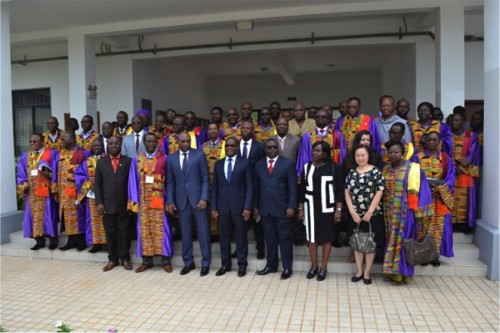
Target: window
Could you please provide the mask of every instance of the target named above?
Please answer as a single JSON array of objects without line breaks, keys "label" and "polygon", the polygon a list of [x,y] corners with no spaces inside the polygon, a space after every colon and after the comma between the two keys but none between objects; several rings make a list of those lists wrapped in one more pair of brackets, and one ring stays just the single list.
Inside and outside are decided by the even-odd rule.
[{"label": "window", "polygon": [[12,92],[13,104],[14,134],[15,156],[20,156],[22,152],[29,148],[29,140],[32,133],[42,133],[46,127],[45,123],[51,115],[51,109],[50,88],[44,88],[40,89],[18,90]]}]

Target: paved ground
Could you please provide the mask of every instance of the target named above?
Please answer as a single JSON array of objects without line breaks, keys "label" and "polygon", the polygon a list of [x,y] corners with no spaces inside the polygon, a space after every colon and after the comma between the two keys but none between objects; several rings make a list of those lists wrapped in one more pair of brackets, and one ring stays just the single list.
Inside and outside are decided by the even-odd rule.
[{"label": "paved ground", "polygon": [[384,282],[381,275],[374,275],[372,285],[367,286],[362,283],[351,283],[349,274],[329,274],[325,281],[307,280],[304,273],[296,273],[290,280],[280,281],[280,273],[257,277],[252,270],[245,278],[238,278],[235,270],[219,278],[214,275],[217,267],[213,267],[208,277],[200,277],[198,269],[185,276],[180,276],[178,266],[168,275],[159,266],[140,274],[118,267],[104,274],[101,263],[48,259],[36,259],[1,256],[1,290],[0,325],[9,332],[30,331],[55,331],[54,324],[59,321],[64,321],[77,331],[104,332],[115,326],[119,332],[142,331],[407,331],[499,331],[499,283],[476,277],[444,277],[416,276],[412,284],[399,286]]}]

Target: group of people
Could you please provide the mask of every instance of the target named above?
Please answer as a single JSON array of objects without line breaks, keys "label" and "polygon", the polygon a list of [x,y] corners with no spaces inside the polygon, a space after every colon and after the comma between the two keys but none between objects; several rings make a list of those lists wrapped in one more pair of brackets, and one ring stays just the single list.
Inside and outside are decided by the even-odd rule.
[{"label": "group of people", "polygon": [[[258,260],[266,258],[266,265],[256,273],[263,276],[278,271],[279,251],[283,268],[281,279],[288,279],[293,273],[293,245],[308,244],[312,266],[305,277],[325,280],[332,246],[342,246],[340,230],[347,230],[347,240],[356,228],[375,233],[377,252],[365,254],[353,251],[356,272],[351,281],[370,284],[372,267],[376,256],[383,258],[383,274],[396,283],[410,282],[414,268],[406,263],[402,247],[403,239],[418,238],[428,232],[433,236],[439,253],[447,257],[453,256],[453,229],[469,232],[475,227],[482,132],[482,112],[475,113],[467,130],[464,107],[456,107],[449,124],[441,123],[443,115],[427,101],[417,106],[418,120],[409,118],[409,102],[385,95],[380,98],[380,111],[374,116],[361,113],[361,99],[353,97],[338,104],[339,118],[333,119],[331,105],[306,108],[302,102],[295,103],[292,111],[282,110],[278,101],[262,108],[254,120],[252,104],[244,101],[239,111],[232,107],[224,113],[221,107],[213,107],[207,128],[198,127],[195,112],[189,111],[180,116],[173,109],[157,112],[152,126],[150,110],[139,110],[128,124],[128,113],[119,111],[115,122],[103,122],[100,133],[93,130],[93,118],[88,114],[81,119],[82,133],[76,134],[78,123],[61,130],[55,116],[48,119],[46,132],[30,136],[30,149],[21,156],[17,170],[18,195],[26,199],[24,236],[37,240],[32,250],[44,248],[48,237],[51,251],[58,247],[58,222],[68,237],[67,243],[59,249],[64,251],[75,248],[80,252],[92,245],[89,253],[107,250],[109,260],[102,270],[108,271],[121,264],[127,270],[133,269],[130,259],[131,239],[137,239],[137,254],[143,261],[135,271],[139,273],[153,267],[153,256],[160,256],[162,266],[167,273],[172,272],[173,239],[180,233],[184,266],[179,273],[183,276],[196,268],[193,258],[193,238],[198,239],[202,257],[200,275],[208,275],[212,261],[211,242],[220,242],[221,266],[215,274],[221,276],[232,270],[232,258],[237,258],[238,277],[247,275],[248,229],[252,228],[255,236]],[[322,246],[322,258],[318,264],[318,246]],[[236,242],[236,251],[230,250],[233,236]],[[438,268],[440,261],[436,260],[430,263]]]}]

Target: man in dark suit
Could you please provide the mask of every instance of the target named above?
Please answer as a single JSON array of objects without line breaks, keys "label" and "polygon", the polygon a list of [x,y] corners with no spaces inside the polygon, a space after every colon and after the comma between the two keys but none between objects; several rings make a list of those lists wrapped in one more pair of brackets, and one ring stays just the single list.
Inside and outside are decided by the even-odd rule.
[{"label": "man in dark suit", "polygon": [[[242,120],[241,123],[241,139],[239,145],[240,146],[239,155],[248,160],[249,162],[249,167],[254,168],[255,163],[265,157],[263,146],[263,144],[254,140],[254,122]],[[250,219],[249,224],[253,229],[256,242],[257,255],[257,259],[264,259],[265,255],[265,248],[264,235],[262,227],[259,223],[256,223],[254,219]]]},{"label": "man in dark suit", "polygon": [[129,251],[131,245],[129,231],[129,217],[127,213],[127,202],[128,198],[127,193],[128,181],[131,158],[121,154],[121,149],[122,137],[111,136],[108,140],[108,155],[98,160],[95,173],[95,182],[94,186],[96,206],[99,214],[103,216],[103,222],[105,230],[109,262],[102,270],[106,272],[119,265],[119,259],[126,270],[132,270]]},{"label": "man in dark suit", "polygon": [[175,153],[171,156],[167,170],[167,212],[173,214],[175,210],[179,210],[179,223],[181,228],[182,240],[182,252],[183,260],[185,265],[180,274],[184,275],[195,269],[193,258],[192,224],[193,218],[196,226],[202,257],[200,276],[206,276],[209,272],[209,267],[211,263],[211,249],[210,236],[207,212],[207,204],[209,188],[209,173],[207,161],[203,152],[195,149],[191,149],[191,140],[188,132],[183,132],[179,134],[179,151]]},{"label": "man in dark suit", "polygon": [[266,275],[270,273],[277,272],[278,260],[278,244],[279,246],[284,270],[280,279],[288,279],[292,274],[292,265],[293,261],[292,220],[297,203],[297,184],[295,166],[293,162],[283,157],[278,157],[278,150],[279,142],[274,138],[270,138],[264,143],[266,158],[255,163],[254,215],[256,219],[260,216],[267,247],[267,263],[264,269],[257,271],[257,275]]},{"label": "man in dark suit", "polygon": [[215,163],[212,187],[211,214],[213,218],[218,218],[219,231],[222,266],[216,273],[218,277],[231,270],[231,236],[233,228],[235,229],[238,261],[238,276],[243,278],[246,274],[248,250],[247,233],[247,221],[250,219],[251,211],[253,207],[253,172],[252,168],[248,166],[249,162],[237,154],[238,146],[237,138],[231,137],[225,141],[225,148],[226,158],[220,160]]},{"label": "man in dark suit", "polygon": [[[277,139],[279,144],[279,156],[282,156],[290,160],[294,163],[296,163],[297,158],[300,145],[300,137],[288,134],[289,125],[287,119],[280,117],[276,122],[277,135],[272,136]],[[295,218],[294,218],[292,226],[292,231],[294,243],[297,246],[304,245],[305,234],[304,233],[304,227],[301,221]],[[300,179],[299,177],[297,183],[298,183]]]}]

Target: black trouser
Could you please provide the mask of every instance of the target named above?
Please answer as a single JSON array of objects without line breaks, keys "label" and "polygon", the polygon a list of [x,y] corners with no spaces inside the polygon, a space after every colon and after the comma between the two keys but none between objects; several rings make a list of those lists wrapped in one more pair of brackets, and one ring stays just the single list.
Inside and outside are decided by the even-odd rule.
[{"label": "black trouser", "polygon": [[258,223],[252,218],[247,221],[250,227],[254,228],[253,229],[254,237],[256,241],[256,248],[259,252],[265,250],[265,246],[264,233],[262,225],[262,221],[258,221],[260,222]]},{"label": "black trouser", "polygon": [[131,243],[130,232],[130,216],[126,213],[119,213],[117,214],[105,214],[103,217],[103,221],[106,235],[107,247],[109,261],[118,262],[119,258],[123,261],[130,261],[130,254],[129,254]]}]

